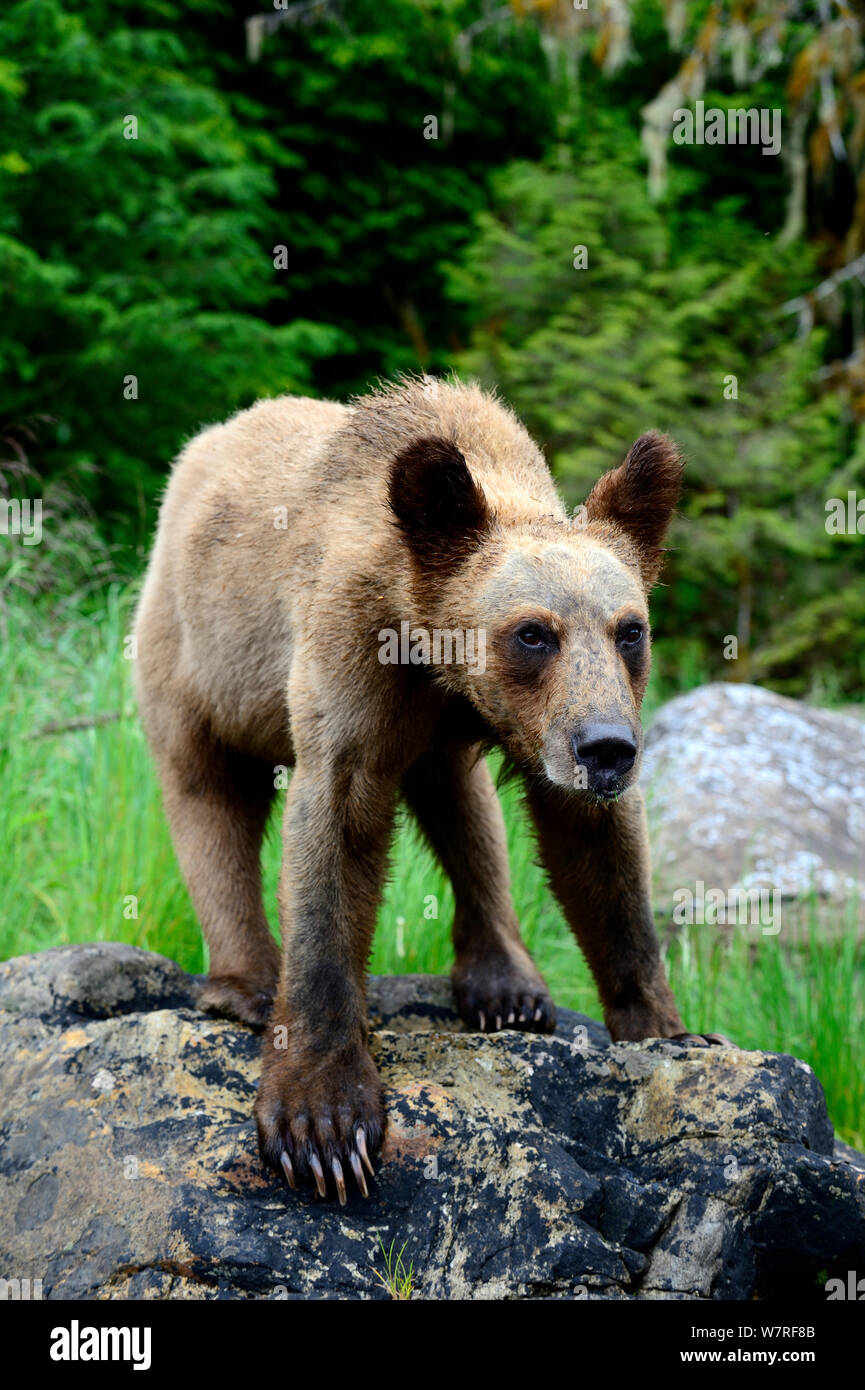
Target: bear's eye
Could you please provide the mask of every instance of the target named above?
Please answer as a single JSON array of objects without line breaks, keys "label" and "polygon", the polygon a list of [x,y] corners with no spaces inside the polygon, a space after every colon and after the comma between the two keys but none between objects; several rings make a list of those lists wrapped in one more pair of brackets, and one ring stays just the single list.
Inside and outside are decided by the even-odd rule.
[{"label": "bear's eye", "polygon": [[537,624],[528,623],[517,629],[516,636],[521,646],[534,651],[548,648],[554,646],[554,638],[545,628]]},{"label": "bear's eye", "polygon": [[640,623],[630,622],[623,625],[619,630],[617,634],[617,640],[619,645],[629,648],[636,647],[643,639],[645,630]]}]

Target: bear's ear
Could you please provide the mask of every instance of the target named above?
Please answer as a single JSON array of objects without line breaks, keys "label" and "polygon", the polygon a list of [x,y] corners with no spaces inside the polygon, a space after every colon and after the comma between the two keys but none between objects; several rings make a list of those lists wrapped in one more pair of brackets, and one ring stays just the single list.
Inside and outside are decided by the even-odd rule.
[{"label": "bear's ear", "polygon": [[625,532],[636,548],[643,580],[649,587],[657,579],[663,560],[662,542],[680,493],[683,462],[676,445],[669,437],[654,431],[641,436],[631,448],[623,464],[605,474],[594,486],[586,502],[586,522],[607,522]]},{"label": "bear's ear", "polygon": [[425,567],[440,570],[453,568],[468,556],[479,544],[489,524],[490,516],[484,494],[471,475],[463,455],[455,443],[439,437],[418,439],[399,453],[392,464],[389,483],[389,502],[400,529],[412,552]]}]

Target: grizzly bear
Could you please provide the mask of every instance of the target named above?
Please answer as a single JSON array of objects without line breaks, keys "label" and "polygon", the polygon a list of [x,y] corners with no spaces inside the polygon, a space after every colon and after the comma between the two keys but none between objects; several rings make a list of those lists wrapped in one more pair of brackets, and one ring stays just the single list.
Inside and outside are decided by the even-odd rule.
[{"label": "grizzly bear", "polygon": [[[601,478],[574,520],[567,516],[540,451],[505,404],[473,384],[407,377],[346,404],[302,398],[267,399],[193,439],[178,458],[167,488],[136,622],[138,706],[158,767],[176,852],[210,952],[203,1007],[266,1028],[256,1114],[261,1154],[292,1186],[312,1179],[323,1197],[331,1183],[344,1204],[349,1169],[363,1194],[386,1126],[381,1085],[367,1047],[366,971],[398,802],[406,803],[450,878],[455,895],[453,988],[458,1011],[469,1028],[553,1030],[556,1013],[546,985],[522,942],[511,898],[503,819],[484,753],[496,745],[524,785],[548,881],[593,971],[612,1039],[679,1038],[702,1045],[723,1038],[686,1034],[665,976],[650,906],[647,831],[637,777],[642,739],[639,711],[651,665],[647,596],[660,570],[663,538],[679,493],[682,464],[672,441],[656,432],[642,435],[621,465]],[[259,849],[281,768],[294,768],[285,801],[279,902],[282,954],[270,933],[262,902]],[[386,635],[406,632],[416,634],[476,635],[472,660],[425,660],[384,658]]]}]

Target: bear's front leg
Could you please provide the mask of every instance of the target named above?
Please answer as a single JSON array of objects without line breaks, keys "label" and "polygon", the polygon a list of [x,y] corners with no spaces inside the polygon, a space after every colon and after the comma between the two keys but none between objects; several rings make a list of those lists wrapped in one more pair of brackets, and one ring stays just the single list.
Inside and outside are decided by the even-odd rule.
[{"label": "bear's front leg", "polygon": [[553,786],[536,783],[529,788],[528,798],[538,834],[541,857],[554,891],[594,975],[603,1006],[605,1022],[614,1041],[635,1041],[655,1037],[675,1039],[694,1045],[727,1044],[728,1040],[717,1034],[694,1035],[686,1032],[664,972],[651,906],[648,837],[643,799],[639,788],[631,787],[616,803],[596,804],[578,794],[569,794]]},{"label": "bear's front leg", "polygon": [[469,1027],[492,1032],[505,1027],[551,1033],[555,1027],[555,1008],[548,989],[522,941],[510,893],[506,832],[501,808],[488,767],[478,745],[440,746],[420,757],[403,779],[403,793],[423,832],[450,876],[455,898],[453,933],[455,960],[452,975],[457,1010]]},{"label": "bear's front leg", "polygon": [[284,845],[279,897],[284,949],[282,970],[274,1011],[264,1037],[262,1076],[255,1109],[262,1159],[283,1172],[291,1188],[299,1181],[313,1181],[323,1197],[332,1183],[343,1205],[351,1175],[362,1193],[367,1194],[366,1174],[372,1174],[371,1160],[382,1141],[385,1123],[381,1083],[367,1048],[366,970],[386,863],[396,797],[396,787],[349,757],[313,767],[298,762],[287,796],[284,819]]}]

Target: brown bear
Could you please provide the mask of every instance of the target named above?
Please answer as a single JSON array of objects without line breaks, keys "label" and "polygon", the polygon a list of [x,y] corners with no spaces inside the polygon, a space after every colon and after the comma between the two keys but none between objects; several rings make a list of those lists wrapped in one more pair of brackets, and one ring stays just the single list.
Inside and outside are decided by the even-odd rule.
[{"label": "brown bear", "polygon": [[[547,987],[522,942],[511,898],[502,814],[483,753],[495,745],[522,776],[549,882],[593,971],[613,1040],[681,1037],[696,1044],[723,1039],[686,1034],[664,974],[651,912],[645,811],[636,780],[642,740],[639,712],[651,664],[647,595],[660,570],[663,537],[679,493],[681,462],[671,440],[653,432],[640,437],[621,466],[600,478],[577,517],[569,520],[538,447],[509,409],[479,386],[406,377],[349,404],[293,397],[265,400],[191,440],[170,475],[137,618],[137,687],[141,714],[159,769],[174,845],[210,951],[204,1006],[266,1028],[256,1114],[262,1158],[295,1182],[312,1179],[323,1196],[329,1179],[344,1203],[349,1169],[364,1195],[385,1124],[381,1085],[367,1048],[365,977],[397,805],[406,802],[451,879],[455,896],[453,985],[458,1010],[469,1028],[553,1030],[556,1016]],[[263,910],[259,862],[262,837],[281,767],[294,767],[285,802],[279,906],[282,962]]]}]

